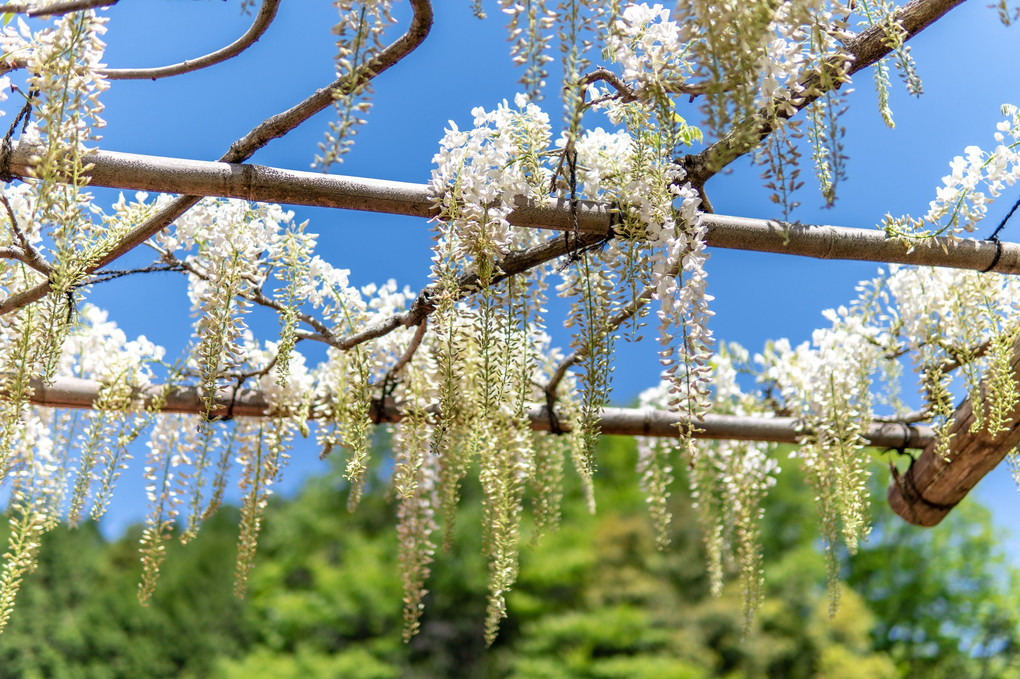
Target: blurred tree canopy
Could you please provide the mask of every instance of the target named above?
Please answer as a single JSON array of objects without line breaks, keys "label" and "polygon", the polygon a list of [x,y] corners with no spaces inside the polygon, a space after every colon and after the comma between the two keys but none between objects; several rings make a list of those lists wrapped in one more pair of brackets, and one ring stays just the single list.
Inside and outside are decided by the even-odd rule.
[{"label": "blurred tree canopy", "polygon": [[603,444],[597,481],[598,513],[589,515],[579,488],[567,490],[561,528],[538,539],[523,554],[519,581],[509,598],[510,616],[492,649],[485,649],[482,637],[487,577],[478,531],[470,525],[480,520],[478,503],[468,501],[458,515],[449,550],[437,554],[420,634],[407,645],[401,641],[402,611],[391,510],[383,478],[371,483],[361,511],[349,515],[341,471],[310,480],[296,498],[279,502],[269,516],[247,600],[234,599],[229,568],[235,544],[236,517],[223,511],[187,549],[175,546],[151,607],[138,607],[133,582],[139,571],[134,533],[108,544],[93,524],[47,537],[37,574],[26,581],[10,627],[0,639],[0,677],[212,677],[258,679],[433,677],[557,677],[691,679],[715,677],[851,678],[1020,676],[1020,616],[1016,569],[1007,564],[985,510],[969,500],[933,531],[910,527],[893,517],[883,503],[875,503],[876,528],[858,555],[844,561],[845,579],[838,614],[829,619],[824,558],[816,543],[811,495],[794,466],[787,465],[765,511],[767,599],[752,629],[744,636],[739,585],[734,579],[717,600],[709,597],[700,532],[687,494],[678,490],[672,498],[672,548],[660,553],[633,474],[635,451],[631,439],[609,438]]}]

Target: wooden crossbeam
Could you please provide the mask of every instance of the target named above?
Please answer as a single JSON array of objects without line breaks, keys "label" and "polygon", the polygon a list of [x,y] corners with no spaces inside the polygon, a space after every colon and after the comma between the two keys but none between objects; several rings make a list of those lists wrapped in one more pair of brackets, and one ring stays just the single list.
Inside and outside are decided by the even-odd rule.
[{"label": "wooden crossbeam", "polygon": [[[708,414],[693,433],[696,438],[762,441],[795,444],[803,433],[795,419],[783,417],[771,418]],[[600,426],[604,434],[633,436],[676,437],[681,429],[687,426],[685,419],[676,413],[650,408],[603,408]],[[47,407],[89,409],[97,398],[101,385],[92,381],[64,376],[48,384],[39,379],[32,380],[33,393],[31,400],[34,404]],[[869,426],[865,436],[870,444],[879,447],[921,449],[932,441],[932,433],[927,426],[919,425],[910,426],[876,422]],[[245,389],[235,392],[228,389],[218,393],[212,417],[265,417],[270,406],[262,393],[256,390]],[[173,387],[165,397],[163,412],[205,414],[205,404],[195,386]],[[547,407],[535,405],[527,412],[535,431],[547,431],[551,428]],[[374,408],[373,417],[382,422],[398,422],[403,415],[391,402]],[[149,403],[164,388],[158,384],[135,390],[139,408]]]},{"label": "wooden crossbeam", "polygon": [[[327,207],[430,218],[437,214],[426,185],[289,170],[249,164],[190,160],[97,150],[87,156],[91,186],[243,199],[262,202]],[[707,227],[705,244],[718,248],[796,255],[821,259],[863,261],[919,265],[1020,274],[1020,244],[969,239],[935,238],[925,244],[911,246],[887,237],[881,230],[824,225],[787,224],[777,221],[705,213],[702,218]],[[508,221],[517,226],[565,231],[575,228],[569,201],[552,199],[540,204],[519,200]],[[611,220],[609,206],[589,201],[580,201],[575,221],[581,233],[608,234]],[[9,166],[14,176],[31,177],[35,152],[32,146],[16,143]]]}]

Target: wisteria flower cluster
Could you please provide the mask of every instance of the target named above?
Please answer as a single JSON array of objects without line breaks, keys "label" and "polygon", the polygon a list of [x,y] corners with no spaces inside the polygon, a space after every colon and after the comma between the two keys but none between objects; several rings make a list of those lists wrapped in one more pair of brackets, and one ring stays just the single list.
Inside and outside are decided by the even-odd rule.
[{"label": "wisteria flower cluster", "polygon": [[973,232],[986,215],[989,203],[1000,195],[1005,187],[1014,185],[1020,177],[1020,110],[1014,105],[1006,104],[1001,107],[1004,119],[998,123],[994,134],[995,148],[987,152],[973,145],[964,148],[964,155],[954,157],[950,164],[950,174],[944,177],[925,215],[917,219],[907,216],[896,218],[888,214],[883,222],[887,234],[913,241],[924,241],[937,236],[951,235],[955,236]]},{"label": "wisteria flower cluster", "polygon": [[479,107],[473,110],[474,126],[470,131],[460,131],[453,122],[440,142],[440,152],[433,158],[436,165],[429,186],[434,199],[441,204],[441,217],[445,238],[450,242],[453,256],[482,263],[506,254],[513,245],[521,245],[521,233],[512,229],[506,218],[518,200],[541,200],[550,177],[542,156],[550,142],[549,117],[523,95],[517,95],[514,110],[505,101],[490,113]]},{"label": "wisteria flower cluster", "polygon": [[632,84],[639,93],[650,90],[651,96],[672,92],[682,83],[682,79],[692,73],[691,65],[686,59],[688,40],[683,36],[679,23],[671,19],[670,12],[660,4],[650,5],[642,4],[628,4],[613,24],[607,40],[607,46],[622,69],[623,78]]},{"label": "wisteria flower cluster", "polygon": [[339,84],[333,92],[338,119],[331,122],[324,141],[319,144],[320,154],[315,157],[314,166],[326,168],[342,160],[353,144],[357,131],[371,107],[371,75],[374,62],[385,48],[383,38],[386,28],[394,24],[391,0],[336,0],[334,4],[339,12],[339,20],[332,30],[337,37],[336,72]]},{"label": "wisteria flower cluster", "polygon": [[[541,312],[541,300],[519,299],[514,286],[495,285],[500,260],[511,250],[533,244],[533,231],[511,226],[507,218],[515,206],[542,201],[556,185],[574,205],[581,200],[611,201],[620,214],[619,234],[600,253],[578,252],[577,266],[561,269],[560,294],[580,299],[568,322],[575,328],[574,357],[581,369],[578,420],[571,425],[574,463],[583,478],[591,476],[600,409],[608,402],[611,356],[618,313],[637,313],[647,299],[658,300],[662,359],[671,383],[670,407],[696,417],[707,407],[707,361],[711,347],[704,273],[703,230],[698,219],[699,194],[683,181],[683,172],[669,156],[679,142],[671,119],[661,127],[652,107],[636,102],[614,110],[613,119],[625,123],[615,132],[592,128],[573,140],[565,133],[550,152],[548,117],[520,95],[513,110],[505,102],[494,111],[474,110],[474,129],[463,131],[452,124],[442,142],[429,188],[439,206],[440,233],[433,273],[439,291],[455,286],[455,276],[476,275],[482,288],[477,308],[441,300],[438,307],[450,332],[438,368],[440,375],[455,374],[448,358],[470,346],[482,356],[481,373],[483,384],[505,384],[508,373],[528,374],[539,359],[534,353],[535,341],[525,341],[520,354],[515,347],[517,328],[533,327]],[[521,393],[488,387],[478,400],[481,411],[471,412],[440,397],[441,417],[436,426],[442,433],[449,419],[463,418],[485,432],[501,416],[520,421],[521,404],[535,398],[529,379],[520,380]],[[488,456],[502,456],[486,444],[479,450],[483,487],[492,482],[492,505],[516,517],[520,482],[510,480],[503,469],[516,468],[523,479],[531,474],[534,451],[521,430],[517,444],[508,444],[509,450],[521,449],[524,455],[488,471]],[[503,594],[512,582],[500,574],[515,572],[514,561],[502,566],[504,549],[499,543],[491,555],[495,580],[490,586],[501,618]],[[545,397],[554,399],[560,393],[551,385]],[[467,327],[467,338],[456,337]]]},{"label": "wisteria flower cluster", "polygon": [[[673,477],[671,458],[680,457],[686,462],[686,475],[704,537],[712,593],[717,596],[721,593],[724,579],[724,562],[732,560],[740,564],[740,580],[744,595],[745,624],[749,626],[763,599],[763,577],[759,524],[763,514],[762,502],[769,488],[775,484],[779,466],[768,445],[753,441],[687,441],[672,439],[638,437],[638,468],[651,513],[658,529],[660,548],[666,544],[670,519],[667,502]],[[711,403],[713,412],[742,416],[752,415],[771,416],[769,410],[757,395],[743,391],[738,382],[738,365],[747,365],[747,351],[735,344],[721,347],[708,364],[712,384]],[[665,382],[640,394],[640,403],[643,407],[664,408],[670,403],[670,384]]]},{"label": "wisteria flower cluster", "polygon": [[853,551],[868,534],[867,495],[870,455],[863,447],[863,428],[878,417],[879,398],[898,415],[906,413],[898,395],[904,357],[911,355],[926,405],[917,417],[933,421],[937,454],[948,455],[955,399],[951,391],[953,371],[960,370],[975,412],[974,430],[994,435],[1002,429],[1007,415],[1017,404],[1010,349],[1017,336],[1012,322],[1017,310],[1017,283],[1014,277],[957,270],[920,267],[894,267],[859,286],[859,296],[852,304],[824,313],[832,326],[814,331],[811,343],[792,348],[785,339],[771,343],[755,359],[760,366],[759,379],[774,410],[796,416],[805,426],[804,444],[795,453],[816,489],[819,516],[830,559],[834,603],[838,594],[835,548],[840,541]]}]

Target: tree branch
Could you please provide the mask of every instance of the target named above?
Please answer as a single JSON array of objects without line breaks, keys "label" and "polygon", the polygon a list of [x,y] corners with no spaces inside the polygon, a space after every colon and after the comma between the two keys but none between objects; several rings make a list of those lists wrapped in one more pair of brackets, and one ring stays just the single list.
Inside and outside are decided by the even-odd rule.
[{"label": "tree branch", "polygon": [[349,93],[358,89],[393,66],[417,48],[427,36],[431,28],[433,17],[431,0],[411,0],[413,15],[409,27],[403,35],[388,46],[373,59],[362,66],[356,79],[346,76],[339,78],[326,87],[321,89],[291,109],[268,119],[232,145],[230,149],[220,160],[231,163],[243,162],[257,150],[273,139],[283,136],[313,115],[334,103],[337,92]]},{"label": "tree branch", "polygon": [[601,66],[599,66],[593,71],[582,77],[578,84],[582,87],[600,81],[604,81],[616,90],[619,96],[620,101],[627,103],[635,101],[639,98],[633,88],[625,82],[615,73]]},{"label": "tree branch", "polygon": [[388,375],[390,379],[395,378],[400,372],[410,361],[419,348],[428,328],[428,323],[427,318],[423,318],[417,327],[417,329],[404,353],[394,364],[389,370]]},{"label": "tree branch", "polygon": [[[395,375],[413,355],[424,336],[427,326],[427,319],[435,310],[431,300],[432,288],[428,286],[421,290],[410,309],[393,314],[372,324],[360,332],[340,338],[325,324],[313,316],[300,312],[296,316],[317,332],[297,331],[296,338],[303,340],[312,340],[328,344],[345,352],[360,344],[386,335],[401,327],[417,325],[418,329],[406,353],[391,370],[390,374]],[[494,284],[564,255],[576,248],[584,248],[600,242],[603,238],[584,233],[578,242],[567,244],[563,238],[554,238],[527,250],[509,252],[499,264],[501,273],[492,280]],[[458,299],[462,299],[478,291],[479,279],[475,273],[466,273],[458,279]],[[205,274],[192,264],[156,248],[163,260],[173,267],[204,278]],[[249,301],[277,311],[283,311],[283,305],[258,291],[241,295]]]},{"label": "tree branch", "polygon": [[[654,292],[654,287],[649,286],[644,289],[634,300],[610,319],[606,332],[612,332],[629,319],[651,300]],[[565,376],[568,369],[574,365],[587,354],[582,350],[578,350],[565,357],[557,367],[544,390],[551,401],[555,401],[559,384]],[[674,267],[666,276],[675,276],[678,270]]]},{"label": "tree branch", "polygon": [[4,254],[0,255],[4,258],[19,260],[40,273],[48,277],[52,273],[52,268],[39,251],[31,244],[21,228],[13,209],[6,195],[0,192],[0,200],[8,216],[12,231],[19,243],[20,247],[11,246],[3,248]]},{"label": "tree branch", "polygon": [[239,39],[223,48],[197,58],[166,66],[149,68],[100,69],[99,73],[111,80],[149,79],[153,80],[191,72],[223,62],[243,52],[256,42],[266,31],[275,17],[281,0],[264,0],[251,26]]},{"label": "tree branch", "polygon": [[[579,85],[583,86],[600,81],[605,82],[617,91],[617,95],[612,95],[590,102],[589,106],[603,101],[607,99],[617,99],[624,103],[636,101],[641,98],[636,91],[617,74],[604,67],[600,66],[580,79]],[[688,83],[680,81],[663,83],[663,90],[670,94],[684,94],[693,97],[705,94],[714,90],[725,91],[731,86],[724,84],[719,86],[703,83]]]},{"label": "tree branch", "polygon": [[[296,317],[307,325],[313,328],[317,334],[302,335],[301,339],[315,339],[335,346],[336,342],[334,334],[330,328],[317,318],[303,312],[297,312]],[[162,260],[175,270],[190,273],[204,280],[208,280],[208,276],[191,262],[179,259],[172,254],[156,247]],[[240,296],[251,302],[281,313],[285,308],[283,304],[267,296],[257,289]]]},{"label": "tree branch", "polygon": [[[684,156],[680,161],[687,171],[687,179],[695,186],[700,186],[736,159],[747,153],[776,129],[777,124],[764,109],[758,114],[737,123],[732,131],[698,154]],[[831,56],[825,67],[835,72],[839,71],[838,64],[849,58],[852,62],[847,75],[851,75],[873,64],[891,52],[882,25],[874,25],[859,33],[845,44],[843,53]],[[895,13],[905,32],[904,41],[912,38],[965,0],[912,0]],[[780,111],[778,118],[784,120],[808,106],[820,96],[820,83],[822,79],[818,73],[811,73],[798,81],[797,85],[774,99],[784,104],[774,109]]]},{"label": "tree branch", "polygon": [[[494,284],[564,255],[576,247],[582,248],[598,243],[602,237],[586,234],[582,234],[578,243],[567,244],[563,238],[554,238],[527,250],[510,252],[499,264],[499,268],[502,273],[493,279]],[[429,286],[422,289],[415,301],[408,310],[396,313],[371,325],[359,332],[339,339],[333,345],[342,350],[347,350],[359,344],[385,335],[401,327],[409,327],[420,323],[436,310],[432,300],[433,288]],[[477,292],[479,282],[477,274],[463,274],[458,280],[458,299],[462,299]],[[301,335],[308,339],[319,339],[313,336]]]},{"label": "tree branch", "polygon": [[[975,420],[972,401],[968,398],[957,407],[947,435],[951,438],[947,458],[935,454],[935,441],[927,443],[923,452],[903,474],[896,473],[888,491],[888,500],[892,509],[907,522],[921,526],[935,526],[957,505],[982,478],[998,465],[1006,455],[1020,443],[1020,402],[1015,406],[1007,417],[1004,430],[993,434],[970,430]],[[1011,373],[1015,384],[1020,380],[1020,341],[1013,346]]]},{"label": "tree branch", "polygon": [[115,5],[120,0],[65,0],[61,2],[56,2],[44,7],[35,7],[30,3],[11,3],[0,5],[0,14],[12,13],[25,14],[30,17],[58,16],[77,11]]},{"label": "tree branch", "polygon": [[49,275],[49,270],[41,268],[26,254],[24,250],[17,246],[0,246],[0,259],[7,259],[20,261],[36,271],[44,275]]}]

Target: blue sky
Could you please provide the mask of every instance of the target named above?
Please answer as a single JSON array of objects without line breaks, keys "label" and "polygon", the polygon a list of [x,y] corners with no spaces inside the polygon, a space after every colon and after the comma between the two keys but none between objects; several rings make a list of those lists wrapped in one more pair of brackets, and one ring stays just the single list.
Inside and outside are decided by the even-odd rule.
[{"label": "blue sky", "polygon": [[[845,119],[850,178],[840,186],[836,207],[822,210],[822,199],[808,178],[797,217],[804,222],[871,228],[887,213],[923,213],[952,157],[969,144],[989,145],[1002,102],[1020,103],[1020,27],[1005,29],[985,3],[969,2],[910,43],[926,90],[920,99],[909,98],[894,81],[892,103],[897,129],[886,129],[878,114],[869,71],[857,77]],[[159,81],[113,82],[105,98],[107,126],[100,147],[111,150],[208,160],[215,159],[236,139],[265,118],[292,105],[333,79],[335,9],[326,1],[287,0],[264,38],[240,57],[207,70]],[[378,78],[368,125],[359,131],[353,151],[334,173],[425,183],[437,144],[449,119],[467,127],[472,106],[492,107],[517,92],[519,72],[510,63],[503,20],[493,0],[486,22],[473,18],[468,0],[434,0],[436,19],[431,36],[412,56]],[[811,330],[825,322],[820,311],[849,301],[857,281],[874,275],[877,265],[716,250],[708,263],[709,293],[714,295],[712,327],[718,340],[736,340],[754,352],[769,338],[787,337],[795,344],[810,338]],[[238,0],[153,0],[121,3],[110,10],[107,63],[112,67],[156,66],[197,56],[235,40],[251,21],[238,13]],[[310,219],[310,230],[320,234],[322,253],[336,265],[350,268],[353,282],[364,283],[392,278],[417,290],[426,282],[431,232],[424,220],[297,207],[298,220]],[[144,334],[175,351],[186,341],[191,325],[183,282],[165,275],[114,282],[97,288],[92,301],[107,308],[129,335]],[[709,183],[708,190],[717,212],[750,217],[777,217],[756,169],[745,162]],[[256,154],[252,162],[291,169],[307,169],[333,113],[328,110]],[[656,381],[659,368],[653,346],[619,345],[614,401],[625,404]],[[978,495],[994,509],[997,520],[1020,534],[1017,490],[1003,467],[979,485]],[[146,510],[139,483],[124,486],[106,523],[109,533],[141,518]],[[294,456],[286,486],[294,488],[304,475],[322,467],[312,450]],[[988,235],[1014,200],[1018,188],[993,206],[983,235]],[[1020,219],[1005,230],[1003,239],[1020,241]],[[555,121],[560,106],[553,96],[546,104]],[[403,5],[396,14],[405,26],[408,10]],[[1020,564],[1020,541],[1012,549]]]}]

